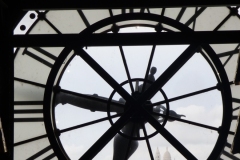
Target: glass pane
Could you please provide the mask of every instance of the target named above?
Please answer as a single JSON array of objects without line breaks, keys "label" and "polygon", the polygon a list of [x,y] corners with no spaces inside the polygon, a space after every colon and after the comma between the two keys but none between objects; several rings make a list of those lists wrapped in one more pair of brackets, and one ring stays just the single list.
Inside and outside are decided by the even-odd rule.
[{"label": "glass pane", "polygon": [[156,71],[155,76],[156,78],[160,76],[179,56],[187,47],[186,45],[173,45],[175,46],[169,45],[165,45],[167,46],[161,45],[157,45],[155,51],[152,63],[152,66],[155,66],[157,69],[157,73]]},{"label": "glass pane", "polygon": [[[181,143],[198,159],[207,159],[209,155],[214,147],[217,139],[218,137],[218,132],[191,125],[188,124],[175,121],[173,122],[168,122],[166,126],[166,129]],[[182,130],[181,131],[181,132],[178,131]]]},{"label": "glass pane", "polygon": [[196,53],[191,58],[168,82],[164,87],[164,89],[169,97],[170,98],[186,94],[205,89],[211,87],[213,87],[217,85],[217,81],[213,72],[207,61],[204,59],[200,53]]},{"label": "glass pane", "polygon": [[[122,59],[120,51],[120,47],[116,47],[89,47],[85,50],[97,63],[115,79],[118,83],[122,83],[123,81],[127,80],[127,76]],[[127,54],[128,53],[124,52],[125,56],[127,56]]]},{"label": "glass pane", "polygon": [[223,108],[222,107],[221,96],[219,92],[220,91],[211,91],[209,92],[190,97],[176,101],[171,102],[170,105],[170,110],[171,110],[177,113],[169,113],[173,115],[178,114],[178,116],[177,117],[185,119],[190,121],[208,125],[208,126],[212,126],[218,128],[221,124]]},{"label": "glass pane", "polygon": [[[32,138],[46,134],[44,122],[15,122],[14,125],[14,143],[15,143]],[[26,106],[16,106],[15,104],[14,109],[19,111],[30,110],[42,110],[43,108],[44,107],[39,105],[37,106],[30,106],[32,105]],[[43,118],[43,114],[41,113],[35,113],[33,114],[16,114],[15,113],[14,118]]]},{"label": "glass pane", "polygon": [[122,14],[122,11],[119,9],[112,9],[113,14],[114,16],[117,15]]},{"label": "glass pane", "polygon": [[238,63],[237,62],[238,58],[238,54],[234,54],[227,63],[224,68],[225,68],[226,71],[228,76],[229,81],[234,81],[235,75],[236,75],[236,71]]},{"label": "glass pane", "polygon": [[[47,80],[49,72],[50,72],[51,68],[54,63],[57,56],[59,55],[63,48],[62,47],[50,48],[40,47],[32,48],[28,48],[24,49],[20,48],[15,58],[14,69],[14,77],[19,78],[35,82],[42,84],[45,84]],[[44,54],[47,52],[48,55]]]},{"label": "glass pane", "polygon": [[78,159],[91,147],[106,130],[110,127],[110,124],[107,120],[106,122],[102,122],[89,126],[67,132],[61,134],[60,139],[62,143],[65,150],[71,159]]},{"label": "glass pane", "polygon": [[[107,84],[105,80],[104,80],[82,59],[78,56],[76,56],[71,62],[65,71],[65,73],[63,76],[60,84],[61,88],[65,89],[79,93],[93,95],[93,94],[97,94],[100,96],[108,97],[110,95],[112,91],[112,87],[111,87]],[[103,91],[102,87],[103,88],[105,89]]]},{"label": "glass pane", "polygon": [[240,99],[240,95],[239,93],[240,89],[239,91],[240,88],[240,85],[233,85],[235,84],[231,85],[231,87],[232,97],[235,98]]},{"label": "glass pane", "polygon": [[53,150],[52,149],[48,151],[41,155],[37,158],[35,159],[37,160],[41,160],[45,159],[54,160],[52,159],[58,160],[58,159],[55,155]]},{"label": "glass pane", "polygon": [[179,12],[180,12],[181,8],[169,8],[165,9],[165,11],[164,16],[168,17],[172,19],[176,19]]},{"label": "glass pane", "polygon": [[39,87],[32,85],[27,84],[22,82],[14,81],[14,101],[42,101],[43,99],[44,92],[44,88]]},{"label": "glass pane", "polygon": [[196,32],[197,31],[210,31],[215,29],[224,19],[229,13],[229,9],[226,7],[207,7],[200,15],[197,19],[195,27]]},{"label": "glass pane", "polygon": [[[79,14],[76,10],[64,10],[59,11],[49,11],[46,16],[49,21],[63,33],[80,33],[84,28],[85,30],[86,26],[81,18]],[[63,22],[65,23],[62,23]]]},{"label": "glass pane", "polygon": [[42,20],[38,21],[36,25],[33,27],[29,33],[30,34],[57,34],[57,33],[46,21]]},{"label": "glass pane", "polygon": [[151,8],[149,9],[151,14],[155,14],[160,15],[162,11],[162,8]]},{"label": "glass pane", "polygon": [[129,70],[132,79],[133,78],[144,78],[146,71],[149,59],[151,52],[152,46],[133,46],[127,47],[129,46],[124,46],[123,48],[126,58],[128,64]]},{"label": "glass pane", "polygon": [[229,52],[234,50],[237,49],[238,45],[239,44],[211,44],[211,46],[216,53],[220,55],[219,56],[223,54],[221,53]]},{"label": "glass pane", "polygon": [[195,14],[195,8],[189,7],[187,7],[184,13],[179,22],[180,22],[184,24]]},{"label": "glass pane", "polygon": [[239,30],[240,26],[240,21],[238,17],[236,16],[231,16],[224,24],[219,30],[224,30],[222,31],[227,30]]},{"label": "glass pane", "polygon": [[[28,143],[18,146],[14,147],[14,159],[27,159],[38,153],[42,150],[48,147],[49,146],[50,146],[48,139],[49,138],[46,138],[38,140]],[[42,154],[39,154],[45,157],[46,157],[50,154],[46,154],[44,151]]]},{"label": "glass pane", "polygon": [[108,10],[83,10],[83,12],[87,19],[90,25],[95,23],[103,19],[110,17],[110,14]]}]

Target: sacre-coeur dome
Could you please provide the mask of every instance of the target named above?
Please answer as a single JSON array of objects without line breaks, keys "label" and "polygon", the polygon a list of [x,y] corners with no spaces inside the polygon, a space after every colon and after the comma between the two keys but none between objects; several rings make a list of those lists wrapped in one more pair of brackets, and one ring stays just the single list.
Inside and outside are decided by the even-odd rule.
[{"label": "sacre-coeur dome", "polygon": [[168,150],[168,147],[165,153],[164,152],[163,160],[171,160],[171,156]]}]

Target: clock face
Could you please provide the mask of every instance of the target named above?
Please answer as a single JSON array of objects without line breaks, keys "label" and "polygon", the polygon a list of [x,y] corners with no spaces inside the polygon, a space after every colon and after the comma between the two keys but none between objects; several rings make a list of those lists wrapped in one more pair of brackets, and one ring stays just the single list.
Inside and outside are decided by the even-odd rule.
[{"label": "clock face", "polygon": [[[36,47],[20,48],[16,50],[15,64],[14,135],[14,157],[24,159],[55,159],[59,158],[72,159],[122,159],[126,158],[133,159],[153,159],[157,147],[163,152],[168,148],[173,158],[182,159],[215,159],[219,156],[223,159],[236,157],[239,155],[229,155],[238,110],[239,100],[237,92],[238,87],[231,82],[233,80],[236,64],[238,44],[218,45],[192,45],[173,45],[166,46],[158,45],[147,46],[83,47],[76,48],[52,47]],[[144,15],[141,10],[129,10],[130,14],[124,14],[124,10],[89,10],[67,11],[45,11],[29,12],[25,17],[31,19],[33,23],[25,34],[43,34],[86,33],[114,34],[130,32],[153,32],[192,31],[188,26],[194,30],[210,30],[231,29],[234,25],[228,23],[235,21],[229,16],[229,22],[222,23],[222,19],[228,12],[228,8],[196,8],[163,9],[143,9]],[[209,13],[218,15],[214,22],[215,26],[201,25]],[[110,17],[104,21],[94,24],[96,21]],[[222,152],[225,144],[227,138],[227,144]],[[221,14],[216,13],[221,10]],[[223,68],[227,71],[227,76]]]}]

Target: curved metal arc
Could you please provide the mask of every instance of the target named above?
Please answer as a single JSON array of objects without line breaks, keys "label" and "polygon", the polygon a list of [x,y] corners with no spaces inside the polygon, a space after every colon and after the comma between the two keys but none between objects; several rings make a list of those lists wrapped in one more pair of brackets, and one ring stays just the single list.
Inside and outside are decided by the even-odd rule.
[{"label": "curved metal arc", "polygon": [[214,51],[209,45],[205,44],[202,45],[202,46],[207,53],[210,58],[210,59],[214,61],[214,64],[218,70],[218,72],[220,76],[222,84],[223,84],[221,92],[222,93],[223,105],[223,112],[222,125],[220,133],[218,139],[212,152],[208,158],[208,160],[215,159],[217,153],[220,154],[225,144],[226,140],[228,135],[228,131],[230,130],[230,127],[232,119],[231,120],[232,112],[232,98],[231,91],[229,85],[229,81],[226,72],[221,63],[218,57]]},{"label": "curved metal arc", "polygon": [[132,20],[143,20],[154,21],[166,24],[172,26],[174,26],[176,29],[187,32],[193,32],[190,28],[184,25],[179,23],[172,19],[167,17],[162,16],[164,15],[159,15],[148,13],[127,13],[129,14],[119,15],[115,15],[115,16],[111,18],[111,17],[101,20],[99,22],[92,25],[87,28],[80,33],[83,34],[91,34],[98,30],[98,29],[110,24],[114,24],[118,22]]}]

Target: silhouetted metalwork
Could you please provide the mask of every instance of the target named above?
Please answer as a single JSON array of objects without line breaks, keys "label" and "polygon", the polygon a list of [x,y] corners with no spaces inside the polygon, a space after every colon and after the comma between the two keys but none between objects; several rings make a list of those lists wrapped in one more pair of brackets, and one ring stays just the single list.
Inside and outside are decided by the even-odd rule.
[{"label": "silhouetted metalwork", "polygon": [[[122,133],[117,133],[114,138],[114,145],[113,160],[120,160],[127,159],[137,150],[138,146],[138,140],[144,140],[145,138],[147,144],[150,156],[153,160],[153,155],[150,147],[149,138],[146,131],[145,124],[147,121],[143,118],[144,114],[137,114],[137,116],[134,116],[121,130]],[[97,111],[104,112],[117,112],[117,114],[123,113],[126,108],[125,101],[122,97],[117,101],[110,99],[111,103],[109,109],[108,106],[109,98],[101,97],[96,94],[90,95],[86,95],[64,90],[59,87],[55,87],[56,96],[55,99],[55,106],[59,104],[59,103],[63,104],[63,105],[67,103],[81,108],[87,109],[93,112]],[[152,67],[150,70],[150,74],[147,77],[147,81],[144,82],[145,86],[143,90],[143,84],[135,86],[135,90],[132,97],[139,96],[143,92],[147,90],[155,80],[154,74],[158,71],[156,67]],[[167,114],[167,108],[161,105],[155,106],[157,107],[151,106],[145,106],[145,109],[158,113],[162,112],[161,113],[165,115],[169,114],[169,115],[173,117],[180,118],[185,115],[178,115],[175,111],[171,110]],[[103,120],[107,120],[107,117],[102,119],[91,122],[77,126],[68,128],[70,129],[61,130],[60,133],[78,128],[87,126],[96,123],[100,122]],[[154,118],[158,120],[159,123],[163,123],[166,117],[156,116],[155,114]],[[144,137],[140,138],[140,129],[143,129]],[[168,117],[168,121],[172,122],[175,120]],[[136,85],[140,82],[136,81]],[[133,82],[130,79],[129,82]],[[148,103],[152,103],[149,100]]]},{"label": "silhouetted metalwork", "polygon": [[[144,115],[144,122],[147,122],[154,127],[159,134],[160,134],[177,150],[187,159],[196,159],[196,157],[192,154],[169,132],[156,120],[155,116],[166,117],[165,119],[169,118],[187,123],[187,121],[175,117],[154,112],[150,113],[150,107],[136,107],[140,105],[149,106],[148,102],[155,93],[159,91],[163,86],[188,60],[195,52],[199,52],[204,55],[206,60],[212,68],[218,82],[222,82],[222,86],[221,88],[224,113],[222,126],[218,129],[219,135],[216,144],[208,158],[209,159],[216,159],[224,146],[226,138],[229,133],[229,128],[231,120],[231,101],[231,96],[228,79],[222,66],[216,54],[207,43],[205,37],[203,41],[204,43],[198,44],[199,41],[191,43],[191,45],[181,55],[147,90],[139,95],[131,95],[124,90],[121,85],[116,82],[106,71],[79,46],[75,48],[67,47],[64,49],[54,64],[51,71],[46,87],[44,98],[44,122],[45,122],[49,140],[57,157],[68,157],[62,147],[59,137],[59,132],[55,125],[55,119],[50,118],[53,116],[51,102],[52,93],[54,82],[61,65],[72,50],[74,50],[76,55],[80,56],[88,65],[114,89],[114,91],[119,93],[121,97],[125,99],[127,108],[120,117],[96,142],[82,155],[81,160],[89,159],[93,159],[100,151],[117,133],[121,135],[122,130],[135,114]],[[141,20],[148,20],[166,24],[172,26],[181,31],[180,33],[188,33],[191,35],[195,33],[189,28],[183,24],[169,18],[152,14],[136,14],[132,13],[128,14],[119,15],[102,20],[90,26],[81,32],[82,36],[94,35],[92,33],[105,26],[114,24],[121,21],[134,20],[136,19]],[[204,7],[203,7],[188,20],[194,22]],[[110,41],[106,41],[100,44],[103,41],[99,41],[92,45],[112,45]],[[141,44],[145,45],[150,42],[145,41]],[[151,151],[148,146],[149,153],[151,157]],[[136,42],[136,45],[140,45],[140,42]],[[129,154],[129,151],[125,156],[126,158]],[[182,43],[183,39],[177,42]],[[126,42],[129,46],[131,42]],[[204,54],[200,51],[204,49]],[[66,65],[67,66],[70,61],[69,59]],[[120,42],[115,45],[121,45]],[[96,123],[93,120],[91,124]],[[122,134],[123,136],[127,137],[127,135]],[[196,124],[197,126],[201,126],[200,124]],[[195,123],[191,122],[190,123],[195,125]],[[84,124],[79,127],[89,124]],[[132,146],[128,145],[129,149]],[[61,74],[59,78],[59,81],[61,78]],[[112,119],[109,116],[107,118]],[[147,139],[143,139],[147,142]],[[134,98],[135,96],[139,98]],[[103,119],[98,120],[102,121]],[[59,43],[55,45],[59,45]]]}]

